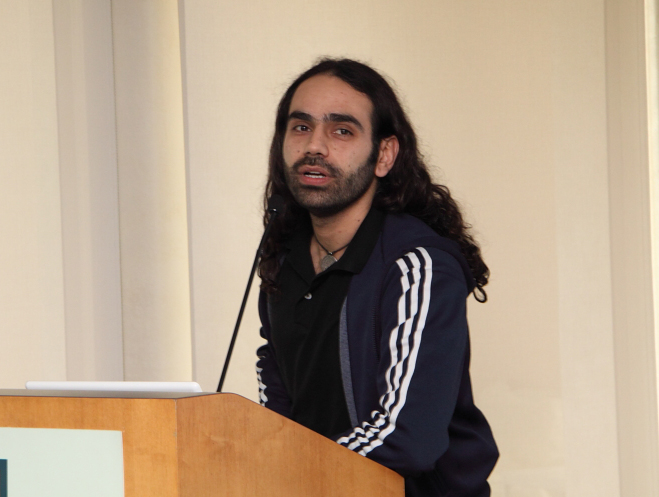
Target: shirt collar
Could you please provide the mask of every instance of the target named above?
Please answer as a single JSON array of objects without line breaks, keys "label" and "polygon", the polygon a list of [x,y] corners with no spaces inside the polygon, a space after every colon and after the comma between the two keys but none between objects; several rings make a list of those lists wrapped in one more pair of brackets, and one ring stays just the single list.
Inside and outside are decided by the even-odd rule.
[{"label": "shirt collar", "polygon": [[372,207],[358,229],[343,255],[338,261],[325,271],[316,275],[313,266],[310,253],[310,241],[313,234],[311,227],[306,228],[293,235],[284,245],[289,251],[286,260],[309,284],[315,276],[324,275],[337,270],[341,270],[357,274],[362,270],[373,250],[381,232],[385,216],[382,212]]},{"label": "shirt collar", "polygon": [[361,224],[342,257],[328,271],[333,268],[345,270],[356,274],[360,272],[368,260],[373,250],[381,232],[385,216],[382,212],[372,207],[365,219]]}]

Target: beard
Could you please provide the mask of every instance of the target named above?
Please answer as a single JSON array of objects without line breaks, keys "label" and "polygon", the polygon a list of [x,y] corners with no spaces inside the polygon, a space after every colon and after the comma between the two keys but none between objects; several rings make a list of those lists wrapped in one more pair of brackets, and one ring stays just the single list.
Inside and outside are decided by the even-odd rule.
[{"label": "beard", "polygon": [[[347,174],[332,164],[317,156],[305,156],[298,160],[290,168],[286,163],[284,169],[286,184],[297,203],[316,217],[325,217],[337,214],[361,198],[369,189],[374,178],[374,169],[378,156],[378,147],[374,146],[368,158],[354,172]],[[305,165],[322,167],[327,171],[327,175],[335,180],[328,185],[320,186],[303,184],[299,183],[298,169]]]}]

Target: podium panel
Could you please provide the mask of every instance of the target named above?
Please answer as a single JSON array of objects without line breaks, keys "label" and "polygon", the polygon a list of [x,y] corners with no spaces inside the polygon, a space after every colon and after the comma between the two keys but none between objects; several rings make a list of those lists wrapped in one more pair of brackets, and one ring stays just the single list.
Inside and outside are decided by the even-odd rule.
[{"label": "podium panel", "polygon": [[48,392],[13,390],[0,390],[0,427],[56,428],[122,431],[123,438],[125,497],[212,497],[221,496],[250,497],[261,495],[276,497],[320,496],[404,497],[403,479],[396,473],[345,448],[261,406],[234,394],[186,394],[112,393],[104,392],[95,397],[89,392]]},{"label": "podium panel", "polygon": [[[0,497],[124,497],[123,445],[121,431],[38,428],[20,428],[0,427],[0,462],[3,466],[0,470]],[[7,461],[12,462],[8,468]]]}]

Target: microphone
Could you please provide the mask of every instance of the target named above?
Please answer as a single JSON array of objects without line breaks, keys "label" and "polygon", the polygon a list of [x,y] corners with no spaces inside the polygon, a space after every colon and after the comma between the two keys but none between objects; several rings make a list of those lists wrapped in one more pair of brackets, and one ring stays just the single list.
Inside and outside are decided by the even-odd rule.
[{"label": "microphone", "polygon": [[256,254],[242,302],[231,340],[224,364],[220,380],[216,392],[221,392],[235,343],[253,279],[261,254],[263,246],[270,232],[273,222],[277,215],[283,211],[284,207],[284,198],[277,194],[273,194],[268,200],[267,211],[271,214],[258,248]]}]

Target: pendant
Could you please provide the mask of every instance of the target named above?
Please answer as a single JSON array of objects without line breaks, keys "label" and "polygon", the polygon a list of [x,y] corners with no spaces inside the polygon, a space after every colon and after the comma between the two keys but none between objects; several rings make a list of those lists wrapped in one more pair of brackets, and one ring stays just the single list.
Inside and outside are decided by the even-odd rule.
[{"label": "pendant", "polygon": [[332,255],[328,254],[321,259],[320,264],[321,271],[325,271],[326,270],[335,263],[337,262],[337,259]]}]

